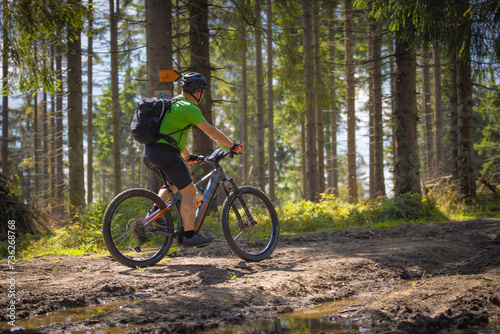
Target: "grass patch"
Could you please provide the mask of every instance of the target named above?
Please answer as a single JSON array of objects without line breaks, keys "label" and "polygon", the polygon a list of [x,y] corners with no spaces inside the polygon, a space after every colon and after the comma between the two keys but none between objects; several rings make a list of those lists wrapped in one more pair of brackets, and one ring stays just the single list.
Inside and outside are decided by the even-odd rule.
[{"label": "grass patch", "polygon": [[414,222],[446,219],[443,213],[439,210],[435,200],[428,198],[422,200],[421,196],[413,194],[407,194],[394,199],[383,197],[373,200],[364,201],[354,204],[348,203],[337,198],[332,195],[323,195],[319,203],[304,201],[287,203],[278,210],[281,221],[281,229],[283,233],[302,233],[341,228],[348,228],[366,226],[377,227],[398,225],[398,223],[410,221]]},{"label": "grass patch", "polygon": [[[101,230],[101,222],[107,203],[101,202],[96,202],[79,211],[72,222],[68,222],[65,227],[55,229],[49,232],[41,233],[34,235],[25,234],[16,239],[16,248],[17,258],[29,260],[35,257],[49,255],[81,255],[85,253],[105,251]],[[3,258],[6,256],[7,245],[3,242],[0,245],[0,253]]]},{"label": "grass patch", "polygon": [[428,196],[436,199],[438,209],[447,217],[451,219],[476,219],[489,217],[492,218],[500,218],[500,193],[481,192],[473,199],[464,199],[455,191],[451,190],[448,188],[432,190]]}]

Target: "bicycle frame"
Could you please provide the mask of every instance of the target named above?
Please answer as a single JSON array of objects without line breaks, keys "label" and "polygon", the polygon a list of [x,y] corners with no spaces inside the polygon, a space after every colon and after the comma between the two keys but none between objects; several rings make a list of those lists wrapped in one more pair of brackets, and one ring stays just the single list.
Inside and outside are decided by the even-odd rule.
[{"label": "bicycle frame", "polygon": [[199,208],[197,208],[194,225],[195,227],[195,231],[199,230],[203,224],[206,215],[205,215],[209,206],[212,202],[215,196],[220,185],[222,184],[224,190],[227,196],[229,192],[224,183],[225,180],[227,180],[226,176],[223,170],[220,166],[218,166],[208,174],[198,181],[195,185],[197,187],[208,179],[207,187],[203,194],[202,202]]},{"label": "bicycle frame", "polygon": [[[227,197],[232,189],[234,189],[239,192],[236,184],[232,178],[227,178],[224,171],[217,160],[211,161],[216,167],[194,184],[198,188],[199,185],[208,180],[207,187],[203,194],[201,206],[196,211],[194,226],[196,232],[200,230],[205,219],[207,210],[215,197],[220,185]],[[157,219],[167,211],[174,207],[177,213],[177,229],[172,233],[159,229],[153,228],[151,232],[174,238],[179,236],[183,230],[183,223],[180,211],[180,200],[183,196],[179,193],[175,194],[170,188],[163,172],[160,170],[162,176],[166,184],[170,200],[167,204],[167,208],[161,211],[158,210],[146,217],[147,225],[150,221],[154,221]],[[251,218],[251,216],[243,201],[242,201],[244,209]],[[212,155],[217,155],[218,149]],[[230,186],[225,186],[227,181]],[[237,217],[239,215],[236,210]]]}]

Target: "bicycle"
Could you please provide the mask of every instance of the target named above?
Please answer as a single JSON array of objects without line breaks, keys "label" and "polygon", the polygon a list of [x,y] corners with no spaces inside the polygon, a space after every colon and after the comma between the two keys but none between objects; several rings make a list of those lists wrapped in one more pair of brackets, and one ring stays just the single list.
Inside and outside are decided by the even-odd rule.
[{"label": "bicycle", "polygon": [[[166,256],[176,238],[181,245],[183,238],[183,225],[180,208],[182,196],[179,192],[175,194],[168,186],[165,175],[161,173],[166,184],[170,200],[166,203],[156,194],[146,189],[136,188],[124,191],[116,196],[109,204],[104,214],[102,232],[105,244],[112,257],[120,263],[133,268],[155,265]],[[213,164],[214,169],[203,177],[195,184],[198,189],[201,183],[207,181],[206,189],[203,193],[202,201],[197,210],[195,221],[195,232],[200,230],[207,215],[207,210],[212,203],[219,187],[223,189],[226,196],[221,209],[220,222],[223,235],[226,243],[234,254],[246,261],[261,261],[269,257],[275,250],[279,234],[279,222],[277,213],[273,204],[267,195],[259,189],[251,186],[238,187],[233,179],[227,177],[219,162],[228,156],[233,157],[234,153],[230,151],[226,152],[218,148],[208,157],[200,157],[198,162]],[[155,204],[157,209],[150,213]],[[178,221],[174,229],[174,220]]]}]

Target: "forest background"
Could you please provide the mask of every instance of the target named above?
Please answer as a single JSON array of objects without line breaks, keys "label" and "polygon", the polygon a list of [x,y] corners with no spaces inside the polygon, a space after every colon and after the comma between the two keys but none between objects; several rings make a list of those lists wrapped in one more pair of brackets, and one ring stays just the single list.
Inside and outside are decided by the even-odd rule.
[{"label": "forest background", "polygon": [[[142,97],[173,95],[180,91],[179,85],[159,82],[159,70],[173,69],[182,74],[192,71],[202,72],[212,84],[201,109],[207,119],[245,147],[245,155],[225,166],[239,183],[249,183],[263,188],[278,205],[305,200],[312,202],[328,199],[356,203],[361,200],[415,195],[418,200],[439,182],[443,191],[457,194],[453,198],[469,204],[476,198],[480,184],[487,184],[494,192],[500,180],[500,115],[499,111],[500,4],[493,0],[478,1],[456,0],[437,2],[429,0],[315,1],[208,0],[164,1],[112,0],[107,1],[3,0],[2,23],[3,88],[1,166],[3,177],[10,178],[8,192],[23,203],[35,203],[53,220],[73,217],[78,209],[95,202],[105,203],[122,190],[133,187],[158,187],[141,161],[142,146],[133,140],[129,128],[135,107]],[[192,152],[207,155],[215,146],[195,127],[189,147]]]}]

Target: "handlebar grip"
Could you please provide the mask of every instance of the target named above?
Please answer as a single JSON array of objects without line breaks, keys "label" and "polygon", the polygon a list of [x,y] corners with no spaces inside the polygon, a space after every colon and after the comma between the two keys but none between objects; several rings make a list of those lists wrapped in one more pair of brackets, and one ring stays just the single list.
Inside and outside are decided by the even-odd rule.
[{"label": "handlebar grip", "polygon": [[232,146],[230,149],[232,157],[234,154],[241,155],[242,153],[243,148],[243,144],[234,142],[233,148]]}]

